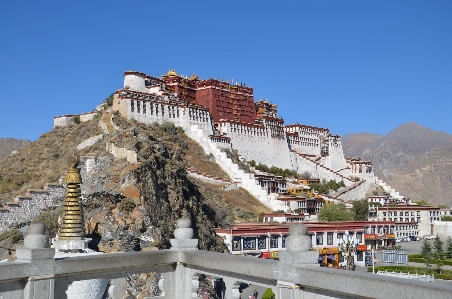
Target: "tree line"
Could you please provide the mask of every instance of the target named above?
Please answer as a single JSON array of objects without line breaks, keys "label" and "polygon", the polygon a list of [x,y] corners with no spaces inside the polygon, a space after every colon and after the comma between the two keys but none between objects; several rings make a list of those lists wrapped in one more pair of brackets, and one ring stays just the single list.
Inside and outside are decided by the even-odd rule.
[{"label": "tree line", "polygon": [[321,207],[319,212],[317,216],[319,220],[324,222],[341,221],[367,221],[368,217],[369,207],[367,200],[361,199],[353,202],[353,206],[350,211],[346,207],[345,203],[333,203],[325,204]]}]

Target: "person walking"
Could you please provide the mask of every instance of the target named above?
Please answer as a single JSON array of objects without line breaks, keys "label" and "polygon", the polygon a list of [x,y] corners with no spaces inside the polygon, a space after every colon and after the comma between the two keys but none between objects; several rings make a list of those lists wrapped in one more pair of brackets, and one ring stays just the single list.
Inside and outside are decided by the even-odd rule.
[{"label": "person walking", "polygon": [[258,294],[257,290],[255,290],[253,294],[254,299],[258,299],[258,296],[257,298]]}]

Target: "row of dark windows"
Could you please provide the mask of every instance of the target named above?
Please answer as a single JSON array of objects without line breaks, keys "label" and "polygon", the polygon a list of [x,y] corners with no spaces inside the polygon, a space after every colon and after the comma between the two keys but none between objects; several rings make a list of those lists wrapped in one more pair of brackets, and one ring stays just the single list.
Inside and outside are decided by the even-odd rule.
[{"label": "row of dark windows", "polygon": [[[278,248],[279,236],[272,236],[268,237],[264,236],[260,236],[258,237],[234,237],[232,240],[232,250],[234,251],[249,250],[253,250],[260,249],[258,250],[267,249],[267,239],[269,239],[269,249]],[[286,236],[282,236],[281,240],[282,244],[282,248],[285,248],[285,244]],[[242,247],[242,239],[243,241],[243,250]]]},{"label": "row of dark windows", "polygon": [[[323,245],[323,233],[317,233],[316,236],[316,245]],[[333,233],[327,233],[327,244],[325,245],[333,245]],[[358,232],[360,233],[357,233],[356,237],[359,243],[362,243],[362,233]],[[343,239],[343,233],[337,233],[337,239]],[[352,238],[353,234],[354,233],[350,233],[350,238]]]}]

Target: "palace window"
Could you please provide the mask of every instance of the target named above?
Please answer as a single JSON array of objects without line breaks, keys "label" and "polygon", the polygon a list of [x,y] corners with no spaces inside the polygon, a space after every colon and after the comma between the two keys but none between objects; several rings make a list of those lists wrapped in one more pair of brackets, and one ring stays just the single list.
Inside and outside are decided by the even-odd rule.
[{"label": "palace window", "polygon": [[333,245],[333,233],[327,233],[327,245]]},{"label": "palace window", "polygon": [[247,237],[243,239],[243,249],[246,250],[252,250],[256,249],[256,238],[254,237]]},{"label": "palace window", "polygon": [[232,250],[235,251],[240,251],[241,249],[241,238],[239,237],[234,237],[232,240]]},{"label": "palace window", "polygon": [[357,251],[357,261],[363,261],[363,252],[361,251]]},{"label": "palace window", "polygon": [[362,243],[362,234],[363,233],[359,232],[357,234],[357,239],[359,243]]},{"label": "palace window", "polygon": [[343,239],[343,233],[337,233],[337,239]]},{"label": "palace window", "polygon": [[131,112],[134,112],[135,108],[134,110],[134,100],[131,100]]},{"label": "palace window", "polygon": [[264,236],[260,236],[262,237],[258,237],[258,249],[266,249],[266,237]]},{"label": "palace window", "polygon": [[143,102],[143,114],[146,114],[146,102]]},{"label": "palace window", "polygon": [[323,245],[323,234],[317,234],[316,237],[316,245]]},{"label": "palace window", "polygon": [[278,236],[271,236],[270,239],[270,248],[278,248]]}]

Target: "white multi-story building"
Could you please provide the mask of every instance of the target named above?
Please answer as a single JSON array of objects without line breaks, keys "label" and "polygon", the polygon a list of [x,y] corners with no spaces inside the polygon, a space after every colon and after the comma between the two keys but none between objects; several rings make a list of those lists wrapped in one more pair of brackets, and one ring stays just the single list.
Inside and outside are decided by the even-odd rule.
[{"label": "white multi-story building", "polygon": [[441,215],[439,208],[411,205],[410,206],[406,205],[407,206],[388,207],[390,206],[379,207],[376,213],[376,221],[395,221],[397,226],[401,229],[396,230],[397,237],[412,236],[421,236],[433,234],[434,230],[434,221],[440,221]]}]

